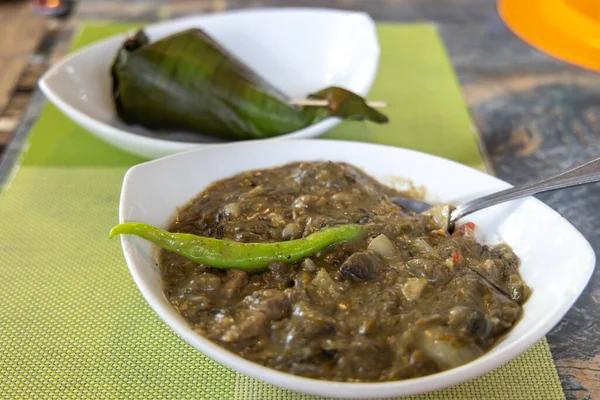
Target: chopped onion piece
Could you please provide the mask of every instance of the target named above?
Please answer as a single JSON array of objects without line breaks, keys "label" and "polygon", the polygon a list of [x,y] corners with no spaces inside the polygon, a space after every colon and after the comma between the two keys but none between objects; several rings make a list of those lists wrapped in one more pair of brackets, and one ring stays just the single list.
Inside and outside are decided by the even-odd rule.
[{"label": "chopped onion piece", "polygon": [[373,239],[369,244],[368,249],[384,257],[393,257],[396,253],[396,248],[394,244],[390,241],[386,235],[382,234]]},{"label": "chopped onion piece", "polygon": [[428,283],[427,279],[419,278],[409,278],[404,284],[402,288],[402,292],[408,301],[413,301],[419,298],[424,289]]}]

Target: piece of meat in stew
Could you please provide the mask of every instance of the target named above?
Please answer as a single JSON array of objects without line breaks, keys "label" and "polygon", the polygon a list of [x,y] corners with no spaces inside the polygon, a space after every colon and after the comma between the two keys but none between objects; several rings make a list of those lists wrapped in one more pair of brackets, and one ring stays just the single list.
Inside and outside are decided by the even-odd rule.
[{"label": "piece of meat in stew", "polygon": [[245,242],[272,242],[302,238],[329,226],[352,223],[363,224],[369,234],[360,240],[339,243],[292,264],[273,262],[264,270],[250,273],[233,269],[225,271],[198,264],[163,250],[159,258],[165,293],[172,304],[197,332],[245,358],[277,370],[312,378],[349,382],[371,382],[397,380],[427,375],[459,366],[480,356],[518,321],[530,290],[519,275],[519,259],[507,245],[486,246],[475,241],[472,223],[461,226],[452,235],[440,228],[431,216],[404,211],[389,200],[395,196],[407,194],[381,184],[360,170],[348,164],[327,162],[301,162],[265,170],[251,171],[214,183],[178,211],[169,230]]}]

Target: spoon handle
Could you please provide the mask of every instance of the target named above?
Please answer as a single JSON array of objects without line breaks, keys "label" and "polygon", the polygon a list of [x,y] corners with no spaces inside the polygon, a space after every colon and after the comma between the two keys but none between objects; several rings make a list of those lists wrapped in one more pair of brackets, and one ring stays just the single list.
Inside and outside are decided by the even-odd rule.
[{"label": "spoon handle", "polygon": [[468,202],[458,206],[451,212],[450,220],[452,223],[461,218],[476,211],[504,202],[528,196],[563,188],[591,183],[600,181],[600,156],[597,156],[582,163],[567,169],[549,177],[523,185],[511,188],[482,197]]}]

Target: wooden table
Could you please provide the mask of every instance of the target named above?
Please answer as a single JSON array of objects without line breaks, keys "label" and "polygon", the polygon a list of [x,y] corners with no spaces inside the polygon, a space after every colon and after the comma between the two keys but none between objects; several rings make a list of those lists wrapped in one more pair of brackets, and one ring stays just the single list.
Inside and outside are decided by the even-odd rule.
[{"label": "wooden table", "polygon": [[[436,24],[444,40],[459,78],[466,101],[480,131],[494,171],[499,178],[517,184],[546,175],[600,152],[600,75],[567,65],[546,56],[524,44],[506,29],[498,17],[493,0],[311,0],[289,1],[265,0],[147,0],[129,1],[85,0],[78,4],[73,16],[64,21],[49,21],[31,16],[20,2],[0,3],[0,153],[5,153],[0,165],[0,181],[6,176],[25,137],[43,105],[43,97],[34,89],[36,80],[52,61],[64,54],[77,22],[84,19],[107,20],[148,21],[235,8],[267,6],[316,6],[368,11],[377,21],[429,21]],[[566,396],[570,399],[590,399],[600,396],[600,274],[597,270],[584,293],[562,322],[551,331],[548,338]],[[538,196],[573,223],[591,242],[596,249],[600,248],[600,188],[597,184]],[[21,22],[8,29],[3,19],[9,10]],[[8,60],[12,60],[9,75],[6,71]]]}]

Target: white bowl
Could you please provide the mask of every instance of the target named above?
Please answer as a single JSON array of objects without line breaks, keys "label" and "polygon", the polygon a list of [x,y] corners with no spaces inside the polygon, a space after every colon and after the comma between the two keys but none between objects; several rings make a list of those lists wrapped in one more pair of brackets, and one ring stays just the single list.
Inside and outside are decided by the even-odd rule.
[{"label": "white bowl", "polygon": [[[318,9],[267,9],[263,10],[237,11],[179,19],[143,27],[152,41],[192,27],[202,28],[215,39],[259,74],[292,98],[304,99],[307,94],[334,85],[343,87],[365,97],[375,80],[379,59],[379,45],[374,23],[366,13]],[[126,35],[119,35],[90,45],[67,57],[50,69],[39,81],[39,86],[46,97],[71,119],[94,135],[123,150],[151,159],[199,147],[223,143],[223,140],[191,133],[179,132],[159,134],[139,126],[129,126],[117,118],[111,93],[110,67]],[[306,128],[268,140],[291,138],[306,138],[319,136],[339,123],[339,118],[331,117]]]},{"label": "white bowl", "polygon": [[[169,303],[162,291],[160,275],[154,262],[149,243],[136,237],[122,236],[122,246],[129,269],[142,294],[153,309],[175,332],[191,345],[216,361],[252,377],[282,387],[317,395],[352,398],[365,398],[410,395],[447,387],[479,376],[504,364],[537,342],[558,323],[584,289],[592,273],[595,263],[594,251],[583,236],[560,215],[535,198],[527,198],[482,210],[465,219],[476,223],[479,239],[489,243],[496,243],[501,239],[510,245],[522,261],[521,272],[524,279],[533,289],[532,297],[525,303],[523,317],[501,342],[479,359],[457,368],[421,378],[383,383],[340,383],[310,379],[276,371],[243,359],[195,333]],[[437,157],[400,148],[353,142],[321,140],[296,140],[292,141],[256,141],[220,146],[183,153],[135,166],[125,175],[120,204],[120,222],[138,221],[164,227],[175,209],[190,200],[212,182],[247,170],[276,166],[295,161],[344,161],[359,167],[384,182],[395,176],[405,177],[424,187],[435,197],[445,202],[458,202],[468,198],[510,187],[507,183],[463,165]]]}]

